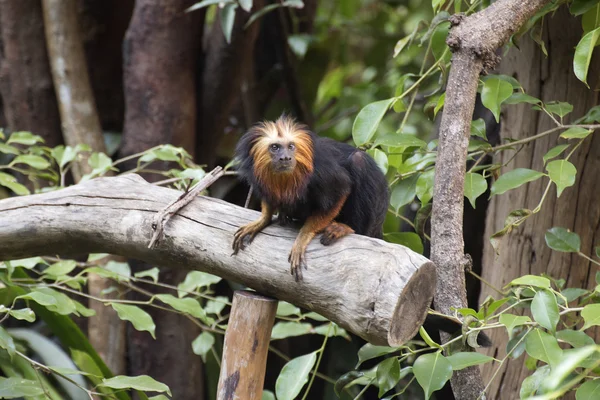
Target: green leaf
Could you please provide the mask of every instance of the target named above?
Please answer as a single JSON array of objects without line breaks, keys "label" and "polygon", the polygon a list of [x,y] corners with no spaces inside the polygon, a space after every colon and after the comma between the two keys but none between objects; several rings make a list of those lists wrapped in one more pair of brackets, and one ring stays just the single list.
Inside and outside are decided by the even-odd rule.
[{"label": "green leaf", "polygon": [[15,147],[2,143],[0,143],[0,153],[8,154],[19,155],[20,153],[19,149]]},{"label": "green leaf", "polygon": [[576,348],[595,344],[594,339],[593,339],[582,331],[577,331],[569,329],[564,329],[556,332],[555,336],[559,341],[563,341]]},{"label": "green leaf", "polygon": [[24,131],[20,131],[18,132],[13,132],[6,143],[8,144],[13,143],[23,144],[24,145],[31,146],[38,143],[43,143],[44,141],[41,136],[35,135],[30,132]]},{"label": "green leaf", "polygon": [[587,304],[581,312],[581,316],[584,318],[584,325],[581,329],[584,330],[592,326],[596,326],[600,325],[600,304]]},{"label": "green leaf", "polygon": [[596,28],[583,36],[575,48],[575,55],[573,61],[573,66],[576,77],[588,86],[587,81],[587,76],[594,49],[597,44],[600,37],[600,28]]},{"label": "green leaf", "polygon": [[24,320],[28,322],[34,322],[36,318],[35,313],[29,308],[24,308],[22,309],[13,309],[9,310],[9,315],[19,320]]},{"label": "green leaf", "polygon": [[308,376],[316,361],[317,356],[317,352],[314,352],[295,358],[286,363],[282,369],[276,381],[276,396],[278,400],[292,400],[296,398],[308,380]]},{"label": "green leaf", "polygon": [[577,170],[573,164],[566,160],[555,160],[548,163],[546,169],[547,169],[549,178],[556,184],[557,188],[557,197],[561,197],[560,196],[565,188],[572,186],[575,182]]},{"label": "green leaf", "polygon": [[148,331],[155,340],[155,329],[156,327],[152,318],[149,314],[137,306],[118,303],[111,303],[111,305],[118,315],[121,320],[130,321],[133,325],[136,330],[141,331]]},{"label": "green leaf", "polygon": [[478,197],[484,193],[487,189],[487,182],[481,174],[473,173],[466,173],[465,177],[464,188],[464,194],[468,199],[474,209],[476,208],[476,201]]},{"label": "green leaf", "polygon": [[412,175],[407,178],[403,179],[395,185],[392,191],[390,199],[390,204],[396,212],[403,206],[409,204],[414,200],[416,193],[416,183],[419,175]]},{"label": "green leaf", "polygon": [[208,353],[214,345],[215,341],[214,335],[209,332],[203,331],[192,343],[192,348],[195,355],[200,355],[204,363],[206,363],[206,358]]},{"label": "green leaf", "polygon": [[289,35],[287,41],[290,48],[296,56],[302,59],[306,55],[309,45],[313,40],[313,36],[306,34],[295,34],[293,35]]},{"label": "green leaf", "polygon": [[438,98],[436,104],[434,108],[434,117],[438,115],[436,114],[444,107],[445,103],[445,97],[446,93],[445,92],[443,93]]},{"label": "green leaf", "polygon": [[481,138],[485,140],[487,140],[486,131],[485,121],[481,118],[472,121],[471,124],[470,132],[472,136],[480,137]]},{"label": "green leaf", "polygon": [[17,182],[15,177],[5,173],[0,172],[0,185],[6,187],[11,190],[18,195],[29,195],[30,193],[28,189],[23,185]]},{"label": "green leaf", "polygon": [[532,104],[540,104],[541,100],[529,95],[522,92],[514,92],[505,102],[504,100],[504,104],[508,104],[508,105],[525,103]]},{"label": "green leaf", "polygon": [[421,174],[418,178],[416,184],[416,193],[417,197],[421,200],[422,205],[427,204],[431,199],[433,195],[434,175],[434,169],[429,169]]},{"label": "green leaf", "polygon": [[85,176],[89,177],[102,174],[106,172],[110,169],[112,165],[112,159],[105,154],[100,152],[95,152],[97,153],[92,153],[88,159],[88,165],[94,170],[89,174]]},{"label": "green leaf", "polygon": [[420,237],[416,233],[410,232],[395,232],[391,233],[384,233],[384,239],[389,242],[402,245],[409,248],[415,252],[421,254],[423,254],[424,249],[422,241]]},{"label": "green leaf", "polygon": [[371,149],[367,150],[367,153],[373,158],[380,169],[384,174],[386,174],[388,170],[388,158],[386,153],[376,148]]},{"label": "green leaf", "polygon": [[541,386],[543,382],[548,376],[551,370],[550,366],[546,365],[540,367],[531,375],[524,379],[521,385],[520,394],[519,394],[521,399],[529,398],[535,394]]},{"label": "green leaf", "polygon": [[459,352],[451,355],[446,358],[452,366],[453,371],[456,371],[472,366],[483,364],[494,360],[494,358],[480,353],[474,352]]},{"label": "green leaf", "polygon": [[556,157],[569,147],[568,143],[563,145],[560,145],[556,146],[551,149],[543,156],[543,160],[544,164],[550,159]]},{"label": "green leaf", "polygon": [[421,355],[417,358],[413,366],[413,373],[419,383],[425,392],[425,399],[429,399],[432,393],[442,388],[452,375],[452,364],[439,352]]},{"label": "green leaf", "polygon": [[499,121],[501,104],[513,94],[513,86],[509,83],[496,77],[492,77],[484,82],[481,94],[482,104],[491,111],[495,117],[497,123]]},{"label": "green leaf", "polygon": [[52,149],[51,154],[53,158],[54,158],[61,169],[64,168],[65,165],[74,160],[77,155],[77,150],[70,146],[59,145]]},{"label": "green leaf", "polygon": [[54,264],[53,264],[47,268],[43,271],[45,275],[56,277],[63,276],[68,274],[76,268],[77,264],[74,260],[63,260]]},{"label": "green leaf", "polygon": [[[591,134],[593,130],[583,128],[581,127],[572,127],[561,133],[560,137],[566,139],[581,139],[585,138]],[[568,145],[563,145],[566,146]]]},{"label": "green leaf", "polygon": [[529,356],[542,361],[553,366],[557,365],[561,362],[563,350],[559,346],[555,337],[537,328],[530,332],[525,340],[525,347]]},{"label": "green leaf", "polygon": [[190,297],[182,298],[178,298],[169,294],[157,294],[156,298],[178,311],[192,316],[201,320],[206,323],[210,324],[214,321],[208,321],[208,317],[207,317],[205,312],[200,305],[200,303],[195,299]]},{"label": "green leaf", "polygon": [[178,285],[178,296],[182,297],[188,294],[185,292],[192,292],[199,288],[208,287],[213,284],[220,282],[222,278],[214,275],[199,271],[190,271],[186,276],[185,280]]},{"label": "green leaf", "polygon": [[555,295],[551,292],[547,290],[539,290],[533,298],[531,305],[531,310],[534,320],[544,327],[554,333],[559,320],[559,313],[557,301]]},{"label": "green leaf", "polygon": [[13,339],[7,331],[1,326],[0,327],[0,348],[5,349],[8,353],[11,359],[12,359],[14,355],[16,350],[14,341]]},{"label": "green leaf", "polygon": [[577,16],[583,14],[588,11],[592,8],[597,5],[598,1],[599,0],[573,0],[573,1],[570,5],[569,9],[571,14],[575,16]]},{"label": "green leaf", "polygon": [[19,378],[17,377],[6,378],[0,377],[0,398],[5,399],[20,398],[24,397],[29,398],[33,396],[42,396],[45,392],[38,381]]},{"label": "green leaf", "polygon": [[157,267],[153,267],[153,268],[143,271],[138,272],[133,275],[137,278],[139,278],[150,277],[154,283],[158,282],[159,273],[159,269]]},{"label": "green leaf", "polygon": [[313,332],[325,336],[332,337],[337,336],[346,338],[347,340],[351,340],[351,339],[346,330],[340,327],[334,323],[329,323],[318,326],[314,328]]},{"label": "green leaf", "polygon": [[207,314],[213,314],[217,315],[220,314],[223,309],[227,304],[229,300],[227,297],[223,296],[217,296],[214,300],[210,300],[206,302],[204,309]]},{"label": "green leaf", "polygon": [[451,54],[447,45],[446,41],[450,27],[450,22],[446,21],[438,24],[433,33],[431,39],[431,49],[436,61],[442,59],[442,56],[446,57],[450,57]]},{"label": "green leaf", "polygon": [[381,145],[393,147],[417,147],[422,148],[426,147],[427,143],[413,135],[410,134],[394,133],[392,134],[378,135],[375,141],[375,146],[381,146]]},{"label": "green leaf", "polygon": [[600,379],[596,379],[594,380],[589,380],[585,382],[577,389],[576,394],[576,400],[595,400],[600,398]]},{"label": "green leaf", "polygon": [[499,320],[500,324],[502,324],[506,327],[510,340],[513,336],[513,331],[515,327],[523,325],[532,321],[528,316],[519,316],[506,313],[500,314]]},{"label": "green leaf", "polygon": [[396,386],[400,378],[400,366],[397,357],[391,357],[381,362],[379,365],[378,364],[376,375],[379,388],[379,396],[380,398],[387,392]]},{"label": "green leaf", "polygon": [[426,330],[422,325],[419,329],[419,334],[424,341],[429,347],[436,348],[441,348],[441,346],[432,339]]},{"label": "green leaf", "polygon": [[24,155],[20,155],[16,157],[10,164],[25,164],[35,169],[42,170],[46,169],[50,167],[50,163],[46,159],[42,157],[37,155],[26,154]]},{"label": "green leaf", "polygon": [[545,105],[545,109],[549,112],[557,115],[561,118],[562,118],[573,110],[573,106],[571,104],[564,102],[552,102]]},{"label": "green leaf", "polygon": [[546,232],[545,237],[546,244],[552,249],[556,251],[563,252],[580,252],[580,239],[578,234],[571,232],[564,228],[560,227],[553,227]]},{"label": "green leaf", "polygon": [[312,328],[312,325],[308,323],[290,322],[279,322],[275,324],[272,330],[271,337],[272,340],[282,339],[284,338],[303,335],[311,332]]},{"label": "green leaf", "polygon": [[410,41],[413,36],[413,34],[411,34],[399,40],[396,44],[394,48],[393,58],[397,57],[400,53],[405,47],[408,42]]},{"label": "green leaf", "polygon": [[547,380],[544,381],[543,385],[545,389],[553,390],[559,387],[560,384],[564,382],[566,378],[578,368],[579,368],[584,361],[593,354],[597,352],[597,347],[594,345],[566,351],[565,351],[560,363],[552,368],[552,371]]},{"label": "green leaf", "polygon": [[245,10],[246,12],[250,12],[252,8],[253,2],[253,0],[238,0],[238,2],[241,8]]},{"label": "green leaf", "polygon": [[551,283],[549,279],[544,277],[533,275],[525,275],[515,279],[510,282],[510,285],[519,285],[532,286],[542,288],[551,288]]},{"label": "green leaf", "polygon": [[509,190],[517,188],[524,184],[538,179],[544,175],[543,173],[529,169],[523,168],[517,168],[502,175],[492,184],[490,196],[502,194]]},{"label": "green leaf", "polygon": [[394,101],[394,98],[378,101],[367,105],[359,112],[354,122],[352,130],[352,136],[356,146],[361,146],[369,142],[374,135],[383,117],[393,101]]},{"label": "green leaf", "polygon": [[222,3],[226,4],[227,3],[233,3],[233,0],[203,0],[189,7],[185,10],[185,12],[189,12],[194,11],[201,8],[210,6],[211,5]]},{"label": "green leaf", "polygon": [[134,389],[144,391],[161,392],[165,392],[172,395],[168,386],[155,380],[149,376],[143,375],[132,377],[119,375],[108,379],[103,379],[102,383],[99,386],[109,387],[115,389]]},{"label": "green leaf", "polygon": [[367,343],[361,347],[358,352],[358,362],[355,368],[357,368],[364,362],[368,360],[398,351],[398,348],[385,346],[378,346]]},{"label": "green leaf", "polygon": [[268,390],[263,390],[263,392],[261,400],[276,400],[274,393]]},{"label": "green leaf", "polygon": [[585,35],[586,34],[595,29],[600,27],[600,4],[596,4],[596,5],[583,14],[581,21],[583,29]]},{"label": "green leaf", "polygon": [[231,38],[236,14],[237,4],[233,3],[228,3],[221,9],[219,13],[220,21],[223,33],[225,37],[227,43],[230,44],[231,42]]},{"label": "green leaf", "polygon": [[290,303],[283,301],[279,301],[278,303],[276,315],[282,317],[280,316],[300,315],[301,311],[299,308]]},{"label": "green leaf", "polygon": [[30,293],[17,297],[19,298],[32,300],[54,312],[55,312],[61,315],[67,315],[76,311],[76,307],[73,301],[66,295],[46,287],[40,287],[33,289]]},{"label": "green leaf", "polygon": [[566,297],[568,303],[588,293],[588,291],[584,289],[578,288],[567,288],[563,290],[562,290],[561,294]]}]

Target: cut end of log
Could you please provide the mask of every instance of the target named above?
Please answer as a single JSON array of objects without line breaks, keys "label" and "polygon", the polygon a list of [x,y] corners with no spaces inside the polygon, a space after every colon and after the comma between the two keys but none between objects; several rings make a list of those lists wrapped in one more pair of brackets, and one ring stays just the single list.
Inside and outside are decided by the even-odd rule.
[{"label": "cut end of log", "polygon": [[411,278],[404,288],[400,295],[393,314],[388,335],[388,342],[390,346],[396,347],[401,346],[416,335],[420,327],[424,322],[427,315],[427,311],[432,302],[436,286],[436,271],[433,263],[429,262],[419,267],[417,271]]}]

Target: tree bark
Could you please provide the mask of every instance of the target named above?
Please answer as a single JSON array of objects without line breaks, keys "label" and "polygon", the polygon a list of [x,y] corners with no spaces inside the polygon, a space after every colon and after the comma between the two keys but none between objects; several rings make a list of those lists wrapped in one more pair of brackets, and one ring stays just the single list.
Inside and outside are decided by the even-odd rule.
[{"label": "tree bark", "polygon": [[87,64],[94,67],[89,69],[90,80],[94,95],[99,117],[104,131],[122,132],[125,112],[123,74],[123,40],[133,12],[134,0],[82,0],[80,4],[80,17],[82,28],[83,40]]},{"label": "tree bark", "polygon": [[[91,87],[83,45],[79,16],[76,1],[54,0],[43,0],[44,24],[52,74],[57,91],[57,96],[65,142],[70,146],[74,147],[79,144],[87,144],[94,152],[106,152],[103,134],[96,108],[93,91]],[[113,309],[91,302],[90,307],[96,311],[97,317],[88,323],[88,333],[90,341],[114,373],[118,374],[125,372],[125,325]],[[91,296],[102,296],[102,292],[113,283],[99,276],[93,276],[88,281],[88,290]],[[85,158],[73,167],[74,180],[79,181],[84,174],[91,172],[92,168]]]},{"label": "tree bark", "polygon": [[[446,92],[446,99],[440,128],[438,157],[436,162],[434,192],[431,225],[431,258],[437,269],[438,284],[435,295],[435,306],[441,313],[450,314],[452,308],[467,307],[464,270],[465,262],[462,226],[463,220],[464,179],[468,144],[479,76],[482,71],[493,68],[497,61],[496,50],[509,40],[512,35],[549,0],[499,0],[482,11],[465,18],[454,16],[451,21],[453,25],[447,40],[454,54]],[[456,399],[478,399],[484,388],[477,366],[454,372],[451,383]]]},{"label": "tree bark", "polygon": [[[195,0],[138,0],[135,4],[132,20],[127,30],[123,48],[126,110],[121,156],[125,156],[140,152],[157,145],[168,143],[185,148],[190,154],[194,154],[197,119],[196,76],[204,21],[204,11],[185,13],[185,9],[194,4]],[[198,328],[181,316],[150,309],[152,316],[162,328],[157,333],[157,339],[171,346],[156,350],[156,341],[131,329],[129,334],[130,370],[134,375],[148,374],[169,385],[173,391],[175,398],[188,399],[201,399],[204,388],[201,359],[190,351],[190,341],[201,332]],[[184,271],[160,271],[166,284],[180,282],[185,276]],[[146,269],[152,266],[135,263],[136,269]],[[169,364],[172,368],[163,368]]]},{"label": "tree bark", "polygon": [[[597,133],[587,138],[570,159],[578,171],[575,184],[563,192],[560,198],[556,198],[556,190],[552,188],[539,213],[526,220],[522,226],[503,239],[498,257],[490,244],[489,237],[504,226],[504,220],[511,211],[522,208],[535,209],[549,180],[544,178],[492,198],[488,211],[483,264],[483,277],[498,289],[514,279],[525,274],[547,274],[553,277],[566,279],[566,287],[594,288],[597,267],[575,254],[555,252],[545,245],[544,234],[548,228],[559,226],[580,234],[582,252],[591,256],[594,248],[600,241],[600,212],[598,174],[600,167],[600,138]],[[500,72],[515,77],[529,94],[545,101],[557,100],[571,103],[574,107],[573,113],[565,117],[565,123],[575,120],[598,102],[598,89],[600,85],[600,58],[595,57],[590,65],[588,82],[592,90],[575,78],[572,65],[574,49],[582,34],[580,21],[569,14],[564,6],[555,15],[545,19],[543,37],[548,53],[547,58],[533,40],[524,37],[518,49],[512,48],[501,65]],[[501,135],[505,138],[523,139],[555,126],[545,114],[531,110],[527,104],[505,107],[501,120]],[[502,396],[517,396],[523,379],[533,372],[527,369],[521,356],[518,360],[507,359],[488,391],[493,399]],[[527,143],[503,172],[521,167],[544,171],[543,155],[557,144],[558,133]],[[489,335],[496,346],[488,351],[497,358],[505,357],[506,330],[495,330]],[[491,379],[496,367],[487,364],[482,370],[486,380]],[[515,153],[502,152],[495,163],[506,163]],[[496,294],[484,286],[482,297]],[[600,338],[596,330],[596,341]]]},{"label": "tree bark", "polygon": [[47,146],[53,147],[62,143],[60,118],[49,65],[44,33],[42,9],[40,0],[0,0],[0,23],[2,51],[0,51],[0,94],[2,98],[2,105],[8,128],[12,131],[27,130],[42,137]]},{"label": "tree bark", "polygon": [[[200,196],[169,221],[163,239],[155,249],[148,249],[155,214],[180,195],[176,190],[151,186],[136,174],[121,177],[96,179],[64,189],[43,194],[0,200],[0,255],[7,260],[58,252],[71,255],[92,252],[105,252],[122,255],[154,264],[177,268],[198,269],[244,284],[260,292],[317,312],[375,344],[399,345],[412,338],[423,322],[432,297],[435,284],[434,266],[424,257],[404,247],[357,235],[351,235],[331,246],[322,246],[317,239],[313,240],[307,251],[308,270],[304,272],[304,280],[297,283],[289,272],[288,251],[292,246],[298,231],[277,226],[268,227],[245,249],[236,256],[231,255],[233,234],[239,226],[257,219],[258,213],[215,199]],[[19,219],[20,224],[8,223]]]},{"label": "tree bark", "polygon": [[277,300],[266,297],[247,291],[235,291],[229,318],[228,328],[225,335],[217,395],[217,400],[229,400],[238,399],[258,400],[262,398],[267,359],[272,330],[277,310]]},{"label": "tree bark", "polygon": [[127,156],[161,144],[170,143],[184,148],[193,155],[195,146],[196,112],[195,75],[204,17],[204,12],[184,13],[185,9],[196,2],[193,0],[140,0],[136,2],[131,22],[127,31],[123,48],[124,62],[125,96],[126,112],[121,155]]},{"label": "tree bark", "polygon": [[200,118],[197,135],[196,156],[198,162],[206,164],[212,169],[216,160],[216,150],[223,135],[228,122],[228,118],[236,102],[240,99],[241,91],[241,85],[246,65],[253,62],[254,47],[260,24],[256,21],[248,27],[244,28],[252,12],[261,9],[264,5],[264,0],[255,0],[250,14],[238,6],[231,35],[231,43],[227,43],[220,23],[220,19],[218,14],[207,38],[206,53],[202,72],[201,93],[199,112]]}]

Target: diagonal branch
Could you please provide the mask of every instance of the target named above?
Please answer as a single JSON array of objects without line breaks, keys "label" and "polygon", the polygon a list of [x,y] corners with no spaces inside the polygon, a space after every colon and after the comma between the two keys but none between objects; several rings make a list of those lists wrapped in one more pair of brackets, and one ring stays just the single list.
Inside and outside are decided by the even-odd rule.
[{"label": "diagonal branch", "polygon": [[[493,68],[498,61],[496,50],[505,44],[513,34],[550,0],[499,0],[482,11],[467,17],[454,16],[452,20],[453,26],[447,40],[454,54],[446,92],[445,105],[440,127],[439,150],[436,166],[431,231],[432,241],[431,258],[437,268],[438,285],[436,289],[435,300],[436,309],[443,313],[451,313],[451,308],[467,307],[464,270],[463,214],[464,180],[468,142],[480,72]],[[478,367],[472,367],[455,372],[452,379],[452,386],[456,399],[477,399],[484,390]]]}]

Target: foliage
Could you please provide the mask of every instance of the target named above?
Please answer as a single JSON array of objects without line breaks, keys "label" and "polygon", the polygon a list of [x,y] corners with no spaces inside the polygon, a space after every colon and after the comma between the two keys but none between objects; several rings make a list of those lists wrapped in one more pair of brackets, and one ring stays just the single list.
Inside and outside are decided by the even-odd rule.
[{"label": "foliage", "polygon": [[[385,239],[422,253],[428,237],[423,226],[430,215],[438,141],[417,133],[430,131],[443,109],[451,54],[445,42],[451,12],[471,14],[487,6],[489,2],[434,0],[425,6],[414,1],[388,2],[357,1],[329,2],[318,9],[316,34],[290,36],[290,47],[301,60],[299,71],[307,83],[306,101],[313,105],[319,134],[353,142],[370,153],[389,179],[391,196]],[[397,348],[366,344],[359,349],[357,366],[336,380],[318,371],[330,337],[349,341],[349,333],[318,315],[281,301],[272,335],[272,341],[304,335],[322,336],[321,348],[292,359],[271,347],[272,352],[286,361],[272,393],[267,391],[264,398],[293,399],[300,395],[307,399],[316,376],[334,385],[336,393],[345,398],[358,398],[373,386],[381,399],[397,398],[418,388],[427,399],[445,385],[455,371],[486,363],[495,363],[498,369],[510,358],[521,358],[534,373],[522,382],[520,396],[550,399],[574,390],[578,398],[592,398],[599,387],[600,348],[585,330],[600,324],[600,275],[596,276],[598,286],[592,290],[565,287],[565,281],[547,276],[525,275],[498,289],[499,299],[488,298],[478,310],[467,308],[454,310],[464,320],[463,333],[443,345],[435,342],[423,328],[420,338]],[[113,376],[69,316],[93,317],[94,312],[76,299],[108,304],[136,329],[154,336],[155,324],[144,308],[158,308],[184,315],[204,331],[189,346],[205,362],[220,360],[220,340],[227,326],[229,299],[214,293],[221,278],[193,270],[178,286],[161,283],[158,268],[132,274],[127,264],[111,261],[108,255],[91,254],[85,263],[48,257],[6,261],[0,264],[1,321],[11,318],[30,324],[42,318],[68,351],[74,367],[67,368],[37,361],[33,346],[21,340],[11,331],[0,327],[0,368],[7,378],[0,378],[0,397],[65,398],[57,377],[64,378],[87,398],[100,394],[128,400],[126,389],[159,394],[156,399],[171,395],[167,386],[148,377]],[[504,107],[527,105],[555,124],[552,128],[523,139],[493,145],[488,142],[483,119],[472,121],[464,195],[474,208],[480,195],[498,196],[535,180],[547,183],[536,208],[514,210],[506,218],[505,226],[490,238],[496,252],[502,251],[500,241],[541,209],[554,186],[557,198],[573,187],[578,171],[569,159],[600,126],[600,109],[594,107],[581,119],[568,122],[573,106],[564,102],[530,96],[516,79],[501,75],[482,76],[478,90],[483,104],[498,122]],[[23,195],[65,187],[74,162],[85,162],[92,168],[82,182],[118,170],[126,161],[137,160],[135,168],[120,173],[149,172],[163,176],[157,185],[171,185],[182,191],[205,175],[185,151],[167,144],[115,161],[103,153],[91,153],[86,146],[47,148],[40,137],[30,132],[12,132],[9,136],[0,131],[0,184],[8,194]],[[535,32],[558,7],[568,7],[573,16],[582,16],[583,35],[574,52],[574,75],[586,84],[591,58],[600,36],[599,2],[559,0],[549,4],[512,38],[513,45],[527,32],[544,48]],[[518,168],[503,172],[507,165],[490,163],[488,156],[503,152],[518,153],[527,143],[558,133],[557,144],[544,157],[544,170]],[[580,236],[559,226],[545,232],[545,241],[551,249],[581,257],[600,267],[600,244],[594,256],[582,253]],[[477,347],[477,334],[495,329],[507,330],[506,356],[499,360],[462,347]],[[225,38],[229,41],[236,11],[252,9],[252,0],[202,1],[187,10],[221,6],[220,16]],[[85,285],[92,274],[113,280],[112,297],[93,297],[85,293]],[[303,1],[283,1],[253,12],[248,25],[279,6],[302,7]],[[147,298],[143,301],[123,300],[123,291],[136,291]],[[405,217],[401,211],[410,206],[417,210],[413,221]],[[141,284],[157,287],[163,292],[155,295],[141,288]],[[415,232],[398,232],[399,220],[409,225]],[[153,168],[159,163],[169,163],[171,170]],[[13,177],[16,172],[29,179],[26,184]]]}]

